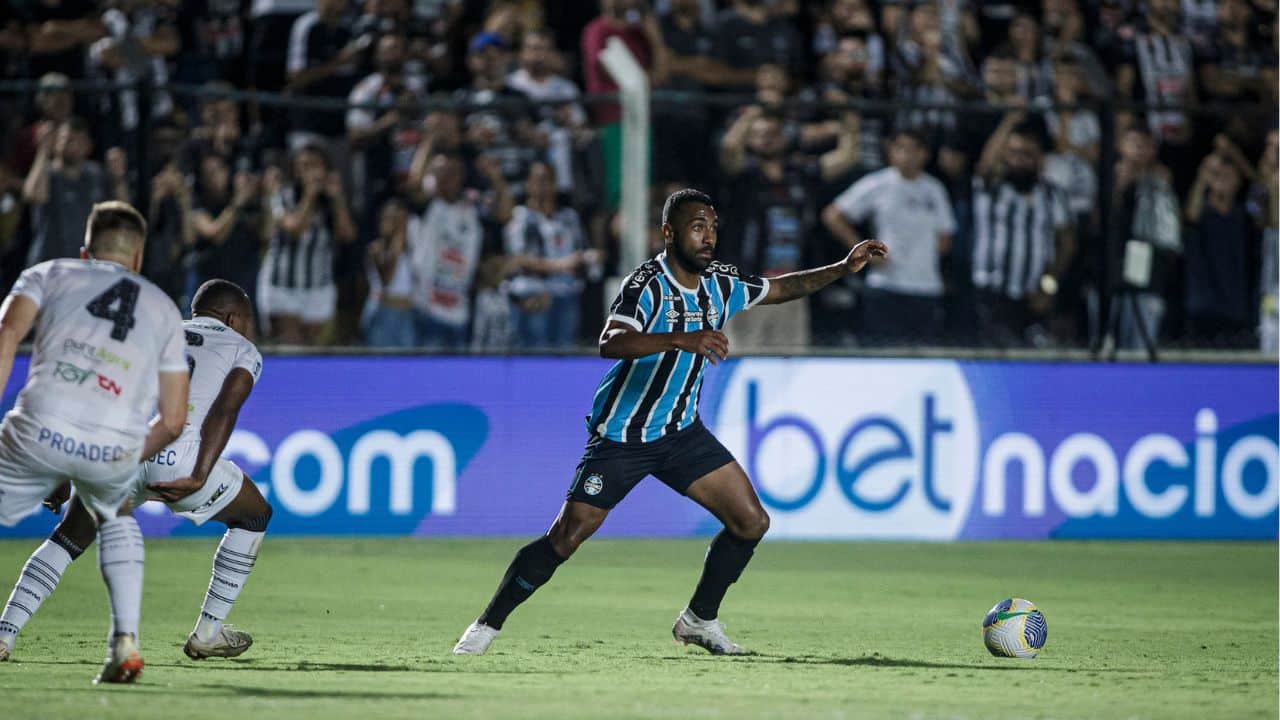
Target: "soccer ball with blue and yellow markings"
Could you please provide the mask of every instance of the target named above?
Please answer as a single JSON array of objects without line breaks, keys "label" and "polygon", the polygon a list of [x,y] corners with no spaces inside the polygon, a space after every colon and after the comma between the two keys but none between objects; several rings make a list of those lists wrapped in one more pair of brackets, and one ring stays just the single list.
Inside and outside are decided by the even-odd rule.
[{"label": "soccer ball with blue and yellow markings", "polygon": [[1035,658],[1043,648],[1047,639],[1047,624],[1041,611],[1030,601],[1020,598],[1010,598],[999,603],[988,612],[982,623],[984,643],[992,654],[999,657]]}]

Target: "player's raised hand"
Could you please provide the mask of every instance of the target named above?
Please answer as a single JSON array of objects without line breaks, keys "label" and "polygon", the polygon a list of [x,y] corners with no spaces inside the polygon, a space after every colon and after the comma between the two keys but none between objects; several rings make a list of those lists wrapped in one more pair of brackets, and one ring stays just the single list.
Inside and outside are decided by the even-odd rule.
[{"label": "player's raised hand", "polygon": [[147,488],[165,502],[170,503],[178,501],[201,489],[204,485],[204,481],[191,476],[185,476],[169,482],[162,482],[148,483]]},{"label": "player's raised hand", "polygon": [[714,364],[726,359],[728,355],[729,344],[726,334],[716,330],[702,330],[692,332],[678,333],[675,342],[676,347],[681,350],[702,356]]},{"label": "player's raised hand", "polygon": [[850,273],[855,273],[861,270],[874,258],[885,258],[888,253],[888,247],[882,242],[875,239],[868,239],[856,244],[846,257],[844,262]]}]

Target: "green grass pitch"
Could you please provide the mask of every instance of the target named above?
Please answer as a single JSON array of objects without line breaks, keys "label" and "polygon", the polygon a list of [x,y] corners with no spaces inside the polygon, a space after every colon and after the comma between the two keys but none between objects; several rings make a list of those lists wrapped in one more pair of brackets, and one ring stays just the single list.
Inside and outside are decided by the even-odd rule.
[{"label": "green grass pitch", "polygon": [[[92,550],[71,568],[58,592],[26,630],[11,663],[0,664],[0,717],[7,718],[426,718],[648,717],[667,718],[1273,718],[1277,716],[1277,547],[1275,543],[995,543],[943,544],[766,542],[721,611],[731,636],[760,654],[746,658],[717,658],[673,643],[668,630],[700,572],[704,541],[590,541],[532,601],[517,611],[487,657],[458,659],[448,653],[460,632],[479,611],[521,540],[276,539],[270,537],[231,621],[255,634],[256,644],[242,659],[190,662],[180,652],[203,595],[215,539],[150,541],[148,546],[142,644],[148,667],[139,686],[102,688],[89,684],[100,663],[108,611]],[[980,621],[989,607],[1010,594],[1029,598],[1044,610],[1049,628],[1047,650],[1032,661],[991,658],[981,644]],[[0,542],[0,572],[7,591],[33,541]]]}]

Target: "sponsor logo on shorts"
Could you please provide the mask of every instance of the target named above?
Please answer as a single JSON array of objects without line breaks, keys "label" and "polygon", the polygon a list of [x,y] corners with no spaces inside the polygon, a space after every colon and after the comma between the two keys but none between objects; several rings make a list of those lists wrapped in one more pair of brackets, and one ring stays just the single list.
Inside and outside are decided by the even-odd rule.
[{"label": "sponsor logo on shorts", "polygon": [[87,360],[103,362],[120,367],[127,372],[131,370],[131,362],[103,348],[97,347],[91,344],[77,341],[72,339],[66,339],[64,343],[63,354],[76,355]]},{"label": "sponsor logo on shorts", "polygon": [[130,453],[120,446],[90,444],[79,441],[74,438],[51,430],[46,427],[41,427],[38,433],[37,441],[69,456],[73,456],[93,462],[115,463],[128,459]]},{"label": "sponsor logo on shorts", "polygon": [[596,496],[603,490],[603,477],[598,474],[592,474],[585,479],[583,488],[585,493],[590,496]]},{"label": "sponsor logo on shorts", "polygon": [[64,381],[76,385],[82,385],[91,377],[95,377],[97,381],[96,385],[100,389],[118,396],[122,393],[122,388],[116,381],[100,373],[79,367],[71,363],[57,360],[54,372],[55,376]]},{"label": "sponsor logo on shorts", "polygon": [[161,451],[146,460],[147,462],[159,465],[172,466],[176,466],[177,454],[175,450],[170,449]]},{"label": "sponsor logo on shorts", "polygon": [[191,511],[197,513],[204,511],[212,507],[227,491],[229,486],[225,483],[223,483],[216,489],[210,499],[200,506]]}]

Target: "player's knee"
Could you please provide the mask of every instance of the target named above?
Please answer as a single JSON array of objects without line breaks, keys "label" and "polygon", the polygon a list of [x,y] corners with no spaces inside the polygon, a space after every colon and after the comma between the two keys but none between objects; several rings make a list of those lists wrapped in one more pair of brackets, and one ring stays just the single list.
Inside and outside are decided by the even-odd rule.
[{"label": "player's knee", "polygon": [[747,540],[761,540],[770,528],[770,518],[767,512],[762,509],[758,509],[740,520],[733,529],[735,535]]},{"label": "player's knee", "polygon": [[245,530],[253,532],[265,532],[269,525],[273,512],[272,506],[264,500],[262,506],[246,514],[227,523],[228,528]]}]

